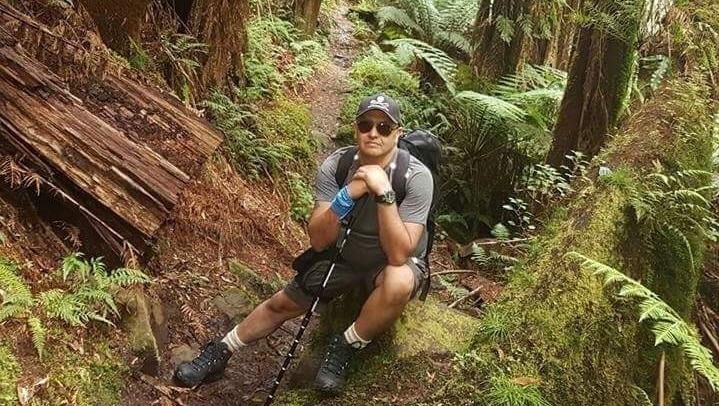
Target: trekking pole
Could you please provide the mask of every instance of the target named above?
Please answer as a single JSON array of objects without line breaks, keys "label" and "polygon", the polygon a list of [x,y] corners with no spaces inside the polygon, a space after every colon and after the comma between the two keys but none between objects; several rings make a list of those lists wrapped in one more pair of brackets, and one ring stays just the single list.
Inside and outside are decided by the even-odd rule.
[{"label": "trekking pole", "polygon": [[320,288],[314,297],[311,306],[305,314],[297,333],[286,356],[265,402],[263,406],[270,406],[274,400],[274,396],[287,369],[313,314],[320,301],[320,297],[324,290],[333,272],[335,266],[350,233],[355,217],[353,213],[341,241],[339,243],[336,251],[326,273]]}]

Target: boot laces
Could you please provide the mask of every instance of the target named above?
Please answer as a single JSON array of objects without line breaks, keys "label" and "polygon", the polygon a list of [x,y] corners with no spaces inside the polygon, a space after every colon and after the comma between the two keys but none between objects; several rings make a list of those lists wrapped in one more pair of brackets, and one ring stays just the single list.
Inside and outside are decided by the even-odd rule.
[{"label": "boot laces", "polygon": [[210,342],[203,348],[199,356],[191,362],[192,366],[197,370],[203,369],[212,364],[216,363],[224,358],[224,352],[220,345],[214,342]]},{"label": "boot laces", "polygon": [[349,345],[344,343],[340,336],[332,341],[325,360],[324,369],[329,372],[336,375],[341,373],[348,365],[352,355],[353,355],[353,348]]}]

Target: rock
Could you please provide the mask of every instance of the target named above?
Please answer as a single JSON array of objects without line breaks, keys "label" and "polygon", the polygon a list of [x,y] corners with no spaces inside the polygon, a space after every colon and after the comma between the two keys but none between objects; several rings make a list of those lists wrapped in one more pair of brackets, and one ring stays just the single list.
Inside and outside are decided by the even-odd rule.
[{"label": "rock", "polygon": [[144,293],[140,288],[136,288],[122,291],[118,294],[118,302],[124,305],[127,311],[127,315],[123,321],[123,327],[126,331],[131,350],[142,362],[141,371],[147,375],[157,376],[159,372],[160,356],[159,349],[153,329],[153,303]]},{"label": "rock", "polygon": [[235,287],[226,290],[212,300],[212,303],[234,323],[237,323],[253,310],[258,300],[243,290]]},{"label": "rock", "polygon": [[173,368],[173,371],[180,363],[190,361],[197,355],[197,351],[193,350],[190,346],[186,344],[181,345],[171,349],[170,357],[170,361]]},{"label": "rock", "polygon": [[250,289],[260,297],[268,297],[283,287],[284,283],[278,275],[273,280],[267,281],[260,277],[259,275],[246,265],[238,261],[229,260],[228,263],[228,267],[229,271],[239,277],[242,284]]}]

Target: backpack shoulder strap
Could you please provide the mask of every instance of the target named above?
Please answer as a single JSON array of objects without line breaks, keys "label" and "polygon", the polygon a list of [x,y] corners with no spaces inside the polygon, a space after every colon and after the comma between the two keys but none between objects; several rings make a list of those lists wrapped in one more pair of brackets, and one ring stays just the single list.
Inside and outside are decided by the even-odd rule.
[{"label": "backpack shoulder strap", "polygon": [[352,146],[354,147],[349,148],[343,153],[338,161],[335,173],[335,177],[336,183],[339,188],[342,188],[345,184],[346,179],[350,168],[353,164],[354,158],[357,152],[357,146]]},{"label": "backpack shoulder strap", "polygon": [[392,188],[395,192],[398,206],[400,205],[406,196],[406,184],[410,161],[411,156],[409,152],[403,149],[398,149],[397,154],[397,158],[395,162],[395,167],[392,172],[392,178],[391,180]]}]

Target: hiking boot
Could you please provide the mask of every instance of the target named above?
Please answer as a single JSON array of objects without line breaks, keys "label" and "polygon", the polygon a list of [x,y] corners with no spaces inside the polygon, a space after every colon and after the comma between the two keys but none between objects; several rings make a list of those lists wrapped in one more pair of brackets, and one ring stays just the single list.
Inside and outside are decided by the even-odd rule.
[{"label": "hiking boot", "polygon": [[220,378],[227,365],[228,361],[232,354],[227,345],[219,340],[208,342],[203,348],[201,352],[196,358],[191,361],[181,363],[177,368],[175,372],[175,377],[178,382],[187,387],[193,387],[205,382],[216,380]]},{"label": "hiking boot", "polygon": [[352,357],[357,350],[346,342],[343,335],[339,334],[332,339],[329,345],[327,354],[319,370],[315,379],[314,386],[319,391],[332,394],[337,394],[341,392],[344,386],[347,373],[347,367]]}]

